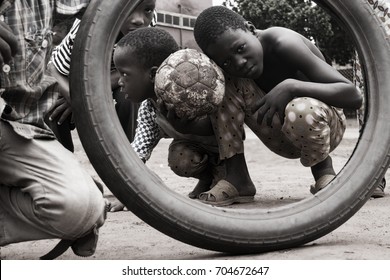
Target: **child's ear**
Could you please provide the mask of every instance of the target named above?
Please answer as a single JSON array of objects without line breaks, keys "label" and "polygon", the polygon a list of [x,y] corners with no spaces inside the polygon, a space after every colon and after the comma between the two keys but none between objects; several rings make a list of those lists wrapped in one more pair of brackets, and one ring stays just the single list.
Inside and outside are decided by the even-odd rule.
[{"label": "child's ear", "polygon": [[156,66],[154,66],[150,68],[150,73],[149,75],[152,82],[154,83],[156,75],[156,73],[158,69],[158,67]]},{"label": "child's ear", "polygon": [[245,27],[253,34],[255,35],[256,28],[250,21],[246,21],[245,23]]}]

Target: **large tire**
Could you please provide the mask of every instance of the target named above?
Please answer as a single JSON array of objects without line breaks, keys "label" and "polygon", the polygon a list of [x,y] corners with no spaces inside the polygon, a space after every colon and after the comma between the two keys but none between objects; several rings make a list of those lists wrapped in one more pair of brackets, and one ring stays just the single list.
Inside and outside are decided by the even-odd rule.
[{"label": "large tire", "polygon": [[126,17],[140,1],[118,0],[112,1],[98,0],[92,2],[85,15],[73,51],[73,56],[79,59],[72,59],[71,86],[74,110],[78,130],[84,148],[93,166],[114,195],[119,198],[130,210],[143,220],[160,231],[176,239],[195,246],[216,251],[238,253],[260,252],[283,249],[301,245],[325,235],[340,226],[356,213],[368,199],[387,169],[389,163],[390,127],[390,44],[388,35],[380,25],[377,17],[373,16],[372,1],[356,0],[322,0],[317,2],[327,9],[345,25],[355,40],[366,75],[367,93],[368,91],[365,125],[352,156],[328,188],[314,196],[286,206],[264,210],[246,211],[234,210],[207,206],[193,201],[168,189],[160,178],[151,172],[137,157],[120,127],[109,92],[109,64],[113,45],[120,26]]}]

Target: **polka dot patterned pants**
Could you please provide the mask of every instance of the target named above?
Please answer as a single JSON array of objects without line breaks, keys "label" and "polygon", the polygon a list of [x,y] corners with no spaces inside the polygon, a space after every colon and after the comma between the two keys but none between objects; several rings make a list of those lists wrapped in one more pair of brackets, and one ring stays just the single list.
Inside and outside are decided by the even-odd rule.
[{"label": "polka dot patterned pants", "polygon": [[[329,106],[322,102],[312,98],[304,97],[292,100],[287,106],[285,110],[285,119],[282,126],[275,117],[271,128],[264,125],[254,131],[271,150],[280,155],[289,158],[300,158],[302,165],[309,167],[314,166],[328,157],[329,153],[335,149],[341,141],[346,127],[346,120],[342,110]],[[278,129],[283,133],[277,133]]]},{"label": "polka dot patterned pants", "polygon": [[307,97],[296,98],[287,104],[285,111],[285,118],[282,125],[277,115],[274,116],[271,126],[267,125],[264,120],[262,124],[257,124],[257,113],[252,114],[252,107],[264,96],[264,92],[252,80],[227,78],[225,97],[216,114],[211,116],[211,118],[218,143],[220,158],[222,160],[244,152],[244,123],[248,126],[269,149],[279,155],[288,158],[300,158],[301,163],[307,167],[314,166],[328,157],[329,153],[335,149],[341,141],[346,127],[346,119],[342,110],[330,106],[318,100]]},{"label": "polka dot patterned pants", "polygon": [[174,173],[183,177],[192,177],[203,180],[212,180],[222,175],[224,168],[219,159],[218,153],[211,150],[216,150],[216,147],[210,148],[198,143],[187,140],[173,140],[169,147],[168,160],[169,166]]}]

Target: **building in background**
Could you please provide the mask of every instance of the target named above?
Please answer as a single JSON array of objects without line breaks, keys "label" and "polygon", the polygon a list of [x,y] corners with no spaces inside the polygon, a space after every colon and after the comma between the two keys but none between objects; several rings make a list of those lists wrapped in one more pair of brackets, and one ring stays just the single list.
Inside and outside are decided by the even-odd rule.
[{"label": "building in background", "polygon": [[203,10],[211,6],[212,6],[212,0],[203,0],[199,1],[189,0],[157,0],[156,6],[157,14],[157,26],[166,30],[173,36],[181,48],[192,48],[199,49],[195,41],[193,34],[193,30],[196,18]]}]

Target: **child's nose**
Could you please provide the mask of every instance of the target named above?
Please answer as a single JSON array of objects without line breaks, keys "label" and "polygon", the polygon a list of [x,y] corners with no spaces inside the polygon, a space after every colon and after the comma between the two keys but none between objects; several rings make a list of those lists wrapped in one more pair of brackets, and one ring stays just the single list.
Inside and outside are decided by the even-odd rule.
[{"label": "child's nose", "polygon": [[237,69],[240,69],[245,66],[245,65],[247,61],[244,57],[240,56],[236,56],[234,61]]},{"label": "child's nose", "polygon": [[145,22],[144,19],[143,14],[141,13],[134,12],[131,16],[131,23],[134,25],[139,26],[143,26]]}]

